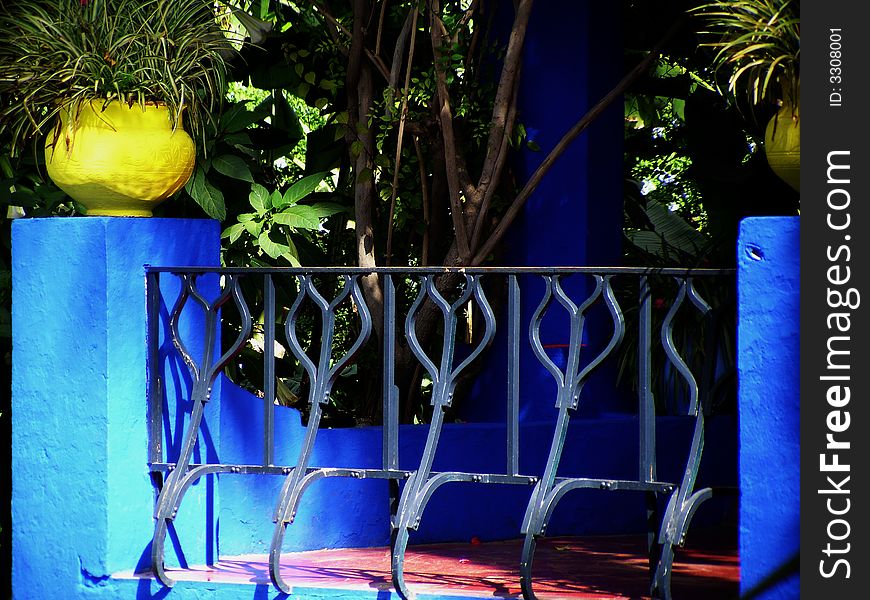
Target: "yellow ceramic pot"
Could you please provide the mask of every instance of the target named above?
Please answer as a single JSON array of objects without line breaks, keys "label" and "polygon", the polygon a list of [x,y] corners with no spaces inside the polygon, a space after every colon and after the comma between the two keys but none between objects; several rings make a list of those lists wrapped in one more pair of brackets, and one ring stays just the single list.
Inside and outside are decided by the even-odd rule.
[{"label": "yellow ceramic pot", "polygon": [[774,172],[791,186],[795,191],[800,191],[800,129],[799,106],[784,104],[767,125],[765,136],[765,151],[768,162]]},{"label": "yellow ceramic pot", "polygon": [[122,216],[151,216],[154,207],[185,185],[192,173],[195,161],[195,148],[192,138],[179,126],[173,130],[168,109],[163,105],[149,103],[143,108],[138,104],[129,105],[115,100],[104,107],[102,100],[83,103],[77,115],[69,109],[61,110],[58,136],[48,135],[45,149],[48,174],[58,187],[86,207],[88,215]]}]

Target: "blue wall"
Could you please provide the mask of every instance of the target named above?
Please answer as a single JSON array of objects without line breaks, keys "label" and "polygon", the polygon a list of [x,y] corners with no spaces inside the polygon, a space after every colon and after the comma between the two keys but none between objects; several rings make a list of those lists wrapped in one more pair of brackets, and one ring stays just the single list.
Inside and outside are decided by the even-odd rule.
[{"label": "blue wall", "polygon": [[[338,478],[318,481],[304,494],[297,520],[287,528],[285,551],[340,547],[365,547],[389,544],[388,493],[385,481]],[[532,487],[455,483],[444,486],[434,495],[423,516],[420,530],[412,533],[411,543],[466,541],[475,536],[484,541],[517,538]],[[273,529],[271,517],[282,480],[280,476],[225,475],[220,478],[221,554],[267,553]],[[628,416],[575,421],[570,428],[560,474],[608,478],[637,478],[637,419]],[[645,531],[644,496],[593,491],[569,494],[560,505],[548,530],[549,535],[623,533]],[[435,471],[505,472],[506,433],[504,424],[446,424],[442,433],[434,466]],[[223,379],[221,460],[259,463],[262,401]],[[312,459],[312,465],[354,468],[381,468],[382,429],[378,427],[320,430]],[[736,421],[725,417],[711,420],[700,483],[736,486]],[[691,438],[691,419],[672,417],[658,419],[659,474],[676,482],[682,472]],[[520,471],[526,475],[542,474],[554,427],[552,422],[523,424],[520,434]],[[276,413],[276,464],[295,464],[303,432],[297,410],[277,408]],[[400,469],[417,470],[428,426],[400,426]],[[698,513],[697,526],[715,526],[733,517],[733,502],[711,503]]]},{"label": "blue wall", "polygon": [[[146,462],[145,345],[144,264],[217,264],[219,231],[217,222],[152,219],[89,218],[20,220],[13,223],[13,424],[12,449],[13,587],[16,598],[71,598],[106,579],[111,573],[138,565],[153,531],[154,495]],[[197,515],[201,526],[187,547],[204,549],[203,514]],[[196,490],[189,509],[204,505],[206,495]],[[168,391],[173,401],[176,391],[170,381]]]},{"label": "blue wall", "polygon": [[[799,548],[800,438],[799,347],[799,217],[769,218],[748,218],[741,223],[738,244],[738,335],[740,470],[741,503],[740,508],[741,593],[749,591],[797,556]],[[758,597],[766,600],[798,598],[799,580],[796,572]]]}]

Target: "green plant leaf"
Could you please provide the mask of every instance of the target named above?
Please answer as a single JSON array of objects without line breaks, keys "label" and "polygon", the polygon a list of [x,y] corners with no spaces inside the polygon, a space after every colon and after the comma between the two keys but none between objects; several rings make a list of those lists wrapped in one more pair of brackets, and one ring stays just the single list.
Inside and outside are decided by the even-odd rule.
[{"label": "green plant leaf", "polygon": [[685,122],[685,105],[686,103],[684,99],[674,98],[672,103],[674,114],[683,122]]},{"label": "green plant leaf", "polygon": [[303,205],[292,205],[273,215],[273,222],[291,227],[295,229],[304,229],[315,230],[320,228],[320,216],[317,210],[311,206]]},{"label": "green plant leaf", "polygon": [[670,246],[678,249],[692,256],[698,255],[703,247],[707,245],[708,241],[706,237],[695,229],[678,214],[669,210],[666,206],[650,198],[647,202],[646,212],[655,229],[655,234]]},{"label": "green plant leaf", "polygon": [[[336,203],[322,202],[310,205],[310,207],[318,217],[322,219],[347,210],[342,206]],[[305,206],[309,206],[307,205],[301,205],[298,207]]]},{"label": "green plant leaf", "polygon": [[298,201],[307,196],[316,189],[319,184],[323,181],[328,172],[321,172],[304,177],[292,185],[284,194],[280,203],[274,203],[275,208],[280,208],[290,205],[295,205]]},{"label": "green plant leaf", "polygon": [[286,238],[288,249],[281,257],[286,260],[294,267],[302,267],[301,263],[299,259],[299,255],[298,250],[295,245],[290,235],[287,235]]},{"label": "green plant leaf", "polygon": [[16,206],[21,206],[26,208],[30,208],[38,206],[40,202],[39,196],[31,190],[24,188],[14,191],[10,196],[9,203]]},{"label": "green plant leaf", "polygon": [[4,82],[15,82],[15,96],[19,101],[3,107],[4,133],[8,123],[13,152],[20,143],[44,133],[64,106],[80,106],[91,98],[138,103],[144,111],[147,100],[164,102],[172,125],[180,127],[179,116],[183,112],[186,125],[197,140],[205,139],[206,124],[213,124],[218,114],[227,77],[228,61],[235,52],[230,40],[237,36],[217,20],[212,3],[199,1],[166,3],[147,0],[82,1],[80,5],[69,1],[48,2],[20,1],[3,3],[3,26],[0,30],[0,50]]},{"label": "green plant leaf", "polygon": [[257,238],[259,237],[262,231],[263,227],[263,221],[251,220],[242,223],[245,229],[252,237]]},{"label": "green plant leaf", "polygon": [[245,146],[250,146],[252,143],[250,136],[244,132],[237,132],[225,135],[222,139],[223,142],[234,147]]},{"label": "green plant leaf", "polygon": [[258,238],[258,245],[267,255],[276,260],[282,256],[289,248],[287,245],[274,242],[270,237],[268,231],[262,231]]},{"label": "green plant leaf", "polygon": [[249,200],[250,204],[256,211],[259,216],[265,213],[268,207],[269,201],[269,192],[261,185],[255,183],[252,185]]},{"label": "green plant leaf", "polygon": [[[285,58],[281,56],[276,60],[255,66],[251,69],[250,76],[251,85],[258,88],[267,90],[276,89],[287,89],[297,85],[300,79],[293,69],[291,69]],[[269,55],[260,53],[257,57],[269,61]]]},{"label": "green plant leaf", "polygon": [[293,109],[287,101],[280,89],[276,93],[274,101],[275,110],[271,120],[272,126],[286,134],[285,146],[295,146],[298,141],[304,137],[304,132],[302,128],[298,117]]},{"label": "green plant leaf", "polygon": [[238,133],[243,131],[253,124],[271,115],[271,98],[266,98],[252,110],[248,110],[244,104],[239,104],[233,107],[225,113],[221,121],[221,127],[229,133]]},{"label": "green plant leaf", "polygon": [[667,254],[665,248],[666,243],[658,233],[651,231],[642,230],[640,231],[627,231],[626,235],[631,243],[647,253],[664,258]]},{"label": "green plant leaf", "polygon": [[222,221],[226,218],[226,208],[224,198],[222,192],[208,181],[204,173],[201,169],[197,169],[194,176],[193,184],[190,189],[191,196],[204,211],[212,218]]},{"label": "green plant leaf", "polygon": [[236,179],[253,183],[253,178],[250,169],[243,159],[238,156],[230,154],[224,154],[214,158],[212,161],[213,168],[223,175]]},{"label": "green plant leaf", "polygon": [[355,158],[359,157],[363,150],[363,143],[358,139],[352,142],[350,147],[350,151],[352,158],[357,159]]},{"label": "green plant leaf", "polygon": [[245,230],[245,223],[236,223],[223,231],[221,235],[221,239],[228,238],[231,244],[238,240],[241,235]]}]

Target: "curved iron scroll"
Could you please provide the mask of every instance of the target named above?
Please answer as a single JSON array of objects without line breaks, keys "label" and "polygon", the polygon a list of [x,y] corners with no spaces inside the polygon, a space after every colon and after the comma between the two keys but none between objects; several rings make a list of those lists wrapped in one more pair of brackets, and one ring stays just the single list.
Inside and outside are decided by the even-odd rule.
[{"label": "curved iron scroll", "polygon": [[[290,593],[290,588],[283,579],[280,572],[280,560],[286,527],[293,522],[301,496],[313,479],[307,471],[322,415],[322,406],[328,403],[332,387],[341,373],[368,339],[372,328],[372,319],[359,284],[359,275],[342,275],[343,287],[330,303],[317,289],[311,275],[299,275],[300,290],[289,312],[285,327],[286,336],[291,350],[308,374],[310,382],[309,400],[310,412],[305,435],[296,465],[286,477],[277,502],[273,519],[276,523],[270,547],[269,566],[271,580],[276,587],[286,593]],[[351,348],[339,359],[332,364],[332,357],[335,328],[336,309],[349,296],[353,299],[361,322],[361,329]],[[306,297],[310,298],[320,311],[322,327],[320,354],[316,365],[308,356],[299,342],[296,329],[301,307]]]},{"label": "curved iron scroll", "polygon": [[[415,597],[404,580],[404,560],[411,529],[418,529],[425,506],[435,489],[445,482],[466,480],[456,474],[444,473],[432,476],[432,466],[444,419],[444,409],[451,405],[459,374],[480,355],[493,338],[496,330],[495,316],[483,290],[480,275],[465,275],[465,288],[459,298],[451,304],[438,291],[433,274],[420,279],[420,290],[406,318],[405,332],[411,350],[432,378],[433,386],[431,403],[434,407],[426,442],[419,467],[407,480],[402,492],[394,525],[391,567],[393,584],[403,598],[409,600]],[[474,350],[458,365],[454,367],[454,358],[458,321],[458,312],[473,296],[485,320],[484,334]],[[427,296],[440,309],[444,320],[444,334],[439,366],[428,356],[418,340],[416,329],[416,318]]]},{"label": "curved iron scroll", "polygon": [[712,309],[696,289],[692,277],[681,280],[676,298],[662,324],[661,339],[667,358],[687,384],[689,396],[688,415],[695,417],[692,441],[680,485],[670,497],[661,525],[659,536],[660,552],[651,587],[653,597],[671,600],[670,585],[674,555],[674,545],[682,545],[691,519],[700,504],[712,496],[712,491],[709,487],[694,492],[695,483],[704,447],[705,416],[706,404],[703,400],[706,390],[701,390],[695,377],[676,347],[673,338],[673,320],[687,298],[703,318],[708,316]]},{"label": "curved iron scroll", "polygon": [[[236,275],[226,275],[223,290],[216,300],[209,302],[197,291],[197,274],[181,274],[182,290],[171,312],[170,327],[172,341],[189,370],[193,380],[191,399],[193,404],[189,424],[185,433],[182,448],[176,463],[169,473],[159,494],[154,514],[156,521],[151,550],[152,571],[163,584],[170,587],[175,583],[165,572],[164,563],[165,539],[169,525],[175,518],[185,492],[195,480],[209,473],[218,472],[212,468],[191,468],[190,460],[199,432],[205,405],[210,399],[214,382],[220,372],[241,349],[251,333],[252,321],[250,311],[245,301]],[[179,322],[184,308],[190,298],[202,308],[205,315],[205,339],[201,363],[197,363],[184,343],[179,332]],[[213,359],[219,328],[219,309],[232,298],[241,316],[242,324],[239,335],[227,351],[215,361]]]},{"label": "curved iron scroll", "polygon": [[[536,538],[544,534],[551,514],[557,503],[569,489],[596,487],[607,489],[616,489],[613,483],[596,480],[580,479],[567,482],[573,484],[573,488],[557,482],[556,476],[567,435],[571,413],[578,408],[582,389],[590,373],[601,364],[620,343],[624,333],[624,317],[611,285],[611,276],[594,275],[595,287],[581,305],[577,306],[563,290],[559,275],[544,276],[546,283],[545,293],[532,318],[529,336],[534,354],[555,379],[558,388],[557,401],[558,416],[544,474],[536,485],[528,504],[521,531],[525,536],[520,568],[522,593],[529,600],[535,598],[532,583],[532,566],[536,544]],[[602,296],[612,318],[614,330],[609,342],[601,352],[582,369],[580,359],[580,351],[586,311]],[[560,369],[546,353],[540,339],[540,329],[544,316],[555,299],[567,311],[570,319],[569,348],[565,370]]]}]

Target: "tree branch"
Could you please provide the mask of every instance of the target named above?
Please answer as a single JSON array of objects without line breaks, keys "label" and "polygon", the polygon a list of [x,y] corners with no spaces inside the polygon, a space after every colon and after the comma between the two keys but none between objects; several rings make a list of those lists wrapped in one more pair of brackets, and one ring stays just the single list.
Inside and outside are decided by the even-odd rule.
[{"label": "tree branch", "polygon": [[[374,146],[374,133],[366,124],[373,96],[373,86],[371,70],[367,63],[363,63],[361,56],[363,52],[363,18],[367,0],[353,0],[354,28],[349,56],[347,74],[349,136],[357,136],[364,146],[354,162],[354,210],[358,265],[362,267],[376,267],[373,219],[374,184],[372,175]],[[377,275],[373,274],[360,279],[373,321],[373,327],[379,339],[383,337],[383,297]],[[365,124],[365,131],[361,133],[357,127],[361,123]]]},{"label": "tree branch", "polygon": [[[326,21],[350,39],[353,45],[353,34],[344,27],[328,10],[322,3],[317,0],[310,0],[320,14],[322,14]],[[366,48],[363,48],[363,52],[368,57],[385,80],[389,80],[389,70],[381,58]],[[361,35],[364,34],[360,26]],[[356,32],[357,28],[355,24],[354,28]],[[357,18],[355,15],[355,22]]]},{"label": "tree branch", "polygon": [[390,266],[392,259],[392,241],[394,229],[393,223],[395,210],[399,176],[405,124],[408,111],[408,97],[415,44],[418,10],[416,6],[412,11],[413,16],[412,21],[411,36],[404,85],[397,140],[390,204],[388,223],[388,232],[386,250],[386,264]]},{"label": "tree branch", "polygon": [[515,95],[524,42],[533,3],[533,0],[520,0],[512,29],[496,94],[490,126],[490,134],[483,166],[477,187],[486,192],[493,180],[497,179],[496,172],[502,168],[498,161],[506,161],[506,153],[502,152],[504,138],[509,136],[512,125],[509,116]]},{"label": "tree branch", "polygon": [[413,139],[420,172],[424,231],[423,235],[421,255],[421,266],[427,266],[429,261],[430,213],[430,205],[425,164],[418,138],[415,134]]},{"label": "tree branch", "polygon": [[474,222],[471,244],[472,252],[476,253],[478,248],[491,203],[497,189],[497,183],[501,180],[501,176],[509,154],[509,147],[517,112],[517,104],[520,78],[518,76],[514,82],[514,88],[506,123],[505,131],[501,141],[501,145],[494,161],[494,171],[491,175],[492,179],[483,187],[481,206]]},{"label": "tree branch", "polygon": [[445,164],[451,208],[451,213],[460,259],[467,260],[470,255],[470,251],[467,232],[460,195],[460,185],[457,167],[456,147],[450,102],[442,60],[442,37],[446,35],[446,30],[439,16],[440,6],[438,0],[430,0],[430,31],[435,64],[436,82],[438,94],[438,110],[444,147]]},{"label": "tree branch", "polygon": [[390,74],[388,81],[388,87],[386,91],[388,95],[388,101],[385,108],[386,115],[391,118],[393,110],[392,103],[394,91],[398,88],[399,79],[402,63],[402,58],[405,53],[405,47],[411,32],[412,19],[416,29],[416,15],[419,10],[415,8],[408,13],[404,22],[396,43],[393,53]]},{"label": "tree branch", "polygon": [[452,43],[454,44],[458,43],[459,34],[471,19],[476,11],[479,0],[472,0],[468,9],[466,9],[462,16],[456,23],[454,29],[454,35],[450,38]]},{"label": "tree branch", "polygon": [[644,59],[637,65],[606,95],[581,118],[563,137],[534,172],[517,196],[493,232],[471,261],[472,266],[482,264],[505,234],[534,190],[551,167],[572,143],[603,111],[626,91],[632,83],[646,71],[664,47],[685,23],[685,18],[676,21]]},{"label": "tree branch", "polygon": [[389,0],[382,0],[380,13],[379,16],[378,28],[376,36],[376,40],[374,54],[376,56],[380,56],[380,49],[384,23],[386,10]]}]

